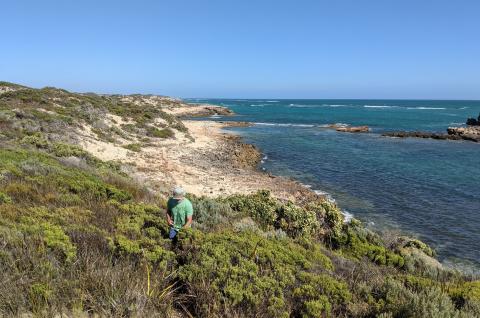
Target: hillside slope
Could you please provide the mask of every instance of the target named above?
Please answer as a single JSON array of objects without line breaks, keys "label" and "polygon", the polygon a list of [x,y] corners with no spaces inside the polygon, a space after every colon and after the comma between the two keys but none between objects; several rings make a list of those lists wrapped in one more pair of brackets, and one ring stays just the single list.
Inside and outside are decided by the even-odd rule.
[{"label": "hillside slope", "polygon": [[195,228],[181,233],[178,244],[174,245],[167,239],[168,227],[164,217],[166,193],[173,180],[157,178],[155,185],[138,178],[139,168],[125,160],[134,155],[169,147],[171,141],[194,142],[188,128],[176,115],[185,113],[182,107],[194,107],[166,97],[78,94],[55,88],[33,89],[2,82],[0,96],[0,242],[0,316],[35,316],[50,317],[61,314],[78,317],[264,317],[480,317],[480,281],[443,268],[434,258],[434,252],[426,244],[411,238],[379,235],[368,230],[356,219],[346,224],[337,206],[319,197],[294,202],[261,190],[247,194],[227,194],[217,197],[191,196],[195,211]]}]

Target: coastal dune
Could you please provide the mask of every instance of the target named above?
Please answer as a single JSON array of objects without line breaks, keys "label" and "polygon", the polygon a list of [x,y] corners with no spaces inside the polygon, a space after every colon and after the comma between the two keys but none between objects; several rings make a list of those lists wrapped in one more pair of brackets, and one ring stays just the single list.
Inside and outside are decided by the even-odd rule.
[{"label": "coastal dune", "polygon": [[[0,83],[5,88],[0,94],[0,237],[3,246],[0,256],[0,316],[36,316],[193,317],[429,317],[470,317],[480,312],[479,279],[447,269],[435,259],[435,251],[422,241],[394,233],[378,234],[355,219],[345,217],[335,203],[293,180],[274,176],[257,169],[263,154],[255,147],[243,142],[241,137],[225,131],[226,127],[248,125],[243,123],[188,119],[196,116],[229,115],[230,111],[210,105],[189,105],[180,100],[163,96],[78,94],[55,88],[33,89],[9,83]],[[194,227],[181,229],[176,243],[168,239],[170,228],[165,218],[166,202],[174,185],[184,185],[194,208]],[[441,301],[445,306],[430,306]]]}]

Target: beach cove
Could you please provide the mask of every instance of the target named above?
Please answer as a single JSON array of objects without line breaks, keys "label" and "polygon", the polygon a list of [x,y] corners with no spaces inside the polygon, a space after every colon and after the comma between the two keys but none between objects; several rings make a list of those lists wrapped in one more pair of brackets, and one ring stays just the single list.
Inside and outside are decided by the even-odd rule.
[{"label": "beach cove", "polygon": [[[422,238],[434,246],[442,260],[447,264],[477,271],[480,257],[477,217],[480,210],[478,186],[480,178],[480,148],[478,143],[467,141],[412,138],[399,139],[382,136],[396,130],[415,131],[424,131],[428,134],[446,133],[448,127],[464,127],[467,118],[476,116],[480,111],[480,103],[475,101],[357,100],[232,100],[188,100],[192,102],[208,102],[232,108],[238,115],[215,119],[251,122],[251,127],[227,128],[239,134],[248,142],[257,145],[267,158],[261,166],[270,173],[294,178],[321,193],[327,192],[334,198],[343,210],[379,230],[398,231]],[[335,131],[332,127],[344,127],[368,125],[370,131],[362,133],[347,133]]]}]

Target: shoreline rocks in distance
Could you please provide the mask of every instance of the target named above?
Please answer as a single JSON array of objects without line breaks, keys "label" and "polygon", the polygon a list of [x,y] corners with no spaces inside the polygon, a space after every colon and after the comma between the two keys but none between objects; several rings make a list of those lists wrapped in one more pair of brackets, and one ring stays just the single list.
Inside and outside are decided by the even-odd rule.
[{"label": "shoreline rocks in distance", "polygon": [[472,126],[468,127],[449,127],[447,130],[449,136],[454,136],[464,140],[467,140],[476,142],[480,142],[480,126]]},{"label": "shoreline rocks in distance", "polygon": [[449,127],[447,130],[447,134],[427,132],[417,131],[395,131],[383,133],[382,136],[388,137],[401,138],[424,138],[442,140],[465,140],[469,141],[480,142],[480,126],[478,127]]},{"label": "shoreline rocks in distance", "polygon": [[382,136],[388,137],[401,138],[425,138],[441,140],[461,140],[463,139],[459,136],[455,134],[444,134],[428,132],[416,131],[393,131],[391,132],[387,132],[382,134]]},{"label": "shoreline rocks in distance", "polygon": [[371,131],[369,127],[365,125],[359,126],[350,126],[343,124],[331,124],[324,127],[325,128],[334,129],[339,132],[359,133],[363,133]]},{"label": "shoreline rocks in distance", "polygon": [[365,126],[349,126],[339,127],[335,128],[335,130],[340,132],[359,133],[363,133],[371,131],[369,127],[364,125]]},{"label": "shoreline rocks in distance", "polygon": [[189,103],[190,108],[189,111],[183,114],[178,114],[182,117],[196,117],[219,116],[231,116],[235,114],[233,111],[226,107],[222,106],[210,105],[206,104],[196,105],[190,105]]},{"label": "shoreline rocks in distance", "polygon": [[414,138],[426,138],[442,140],[465,140],[469,141],[480,142],[480,113],[478,119],[472,118],[468,118],[466,122],[467,127],[447,127],[447,134],[441,133],[426,132],[416,131],[396,131],[383,133],[382,136],[390,137],[403,138],[413,137]]},{"label": "shoreline rocks in distance", "polygon": [[480,112],[477,118],[478,119],[472,118],[468,118],[466,124],[466,125],[471,126],[480,126]]}]

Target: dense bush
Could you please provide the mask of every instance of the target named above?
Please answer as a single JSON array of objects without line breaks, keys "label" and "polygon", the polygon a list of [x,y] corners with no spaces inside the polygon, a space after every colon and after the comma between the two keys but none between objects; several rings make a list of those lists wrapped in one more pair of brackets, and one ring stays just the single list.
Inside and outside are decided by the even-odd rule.
[{"label": "dense bush", "polygon": [[146,131],[147,136],[151,137],[162,138],[169,138],[174,136],[174,132],[170,129],[169,128],[159,129],[158,128],[149,126],[148,128],[147,126],[147,133]]},{"label": "dense bush", "polygon": [[309,250],[288,240],[268,239],[254,232],[235,233],[230,230],[207,234],[188,245],[189,253],[186,257],[187,264],[181,268],[179,275],[187,284],[189,290],[195,297],[195,310],[202,316],[256,316],[287,317],[301,314],[310,305],[300,306],[305,302],[323,301],[325,306],[317,311],[317,315],[343,311],[351,296],[346,285],[321,272],[332,270],[332,262],[316,248]]},{"label": "dense bush", "polygon": [[216,200],[206,197],[191,197],[192,204],[195,212],[195,218],[194,227],[206,231],[211,231],[223,227],[227,226],[235,221],[237,217],[237,213],[232,210],[229,204]]},{"label": "dense bush", "polygon": [[296,205],[291,202],[287,202],[287,203],[280,206],[277,210],[277,218],[275,223],[275,227],[280,229],[286,232],[289,236],[294,237],[305,236],[312,236],[319,227],[319,226],[315,212],[303,208]]},{"label": "dense bush", "polygon": [[246,216],[250,216],[262,226],[266,230],[274,228],[275,221],[277,220],[277,211],[279,204],[270,194],[268,191],[257,191],[259,192],[249,195],[234,195],[226,198],[225,202],[227,202],[233,210]]}]

